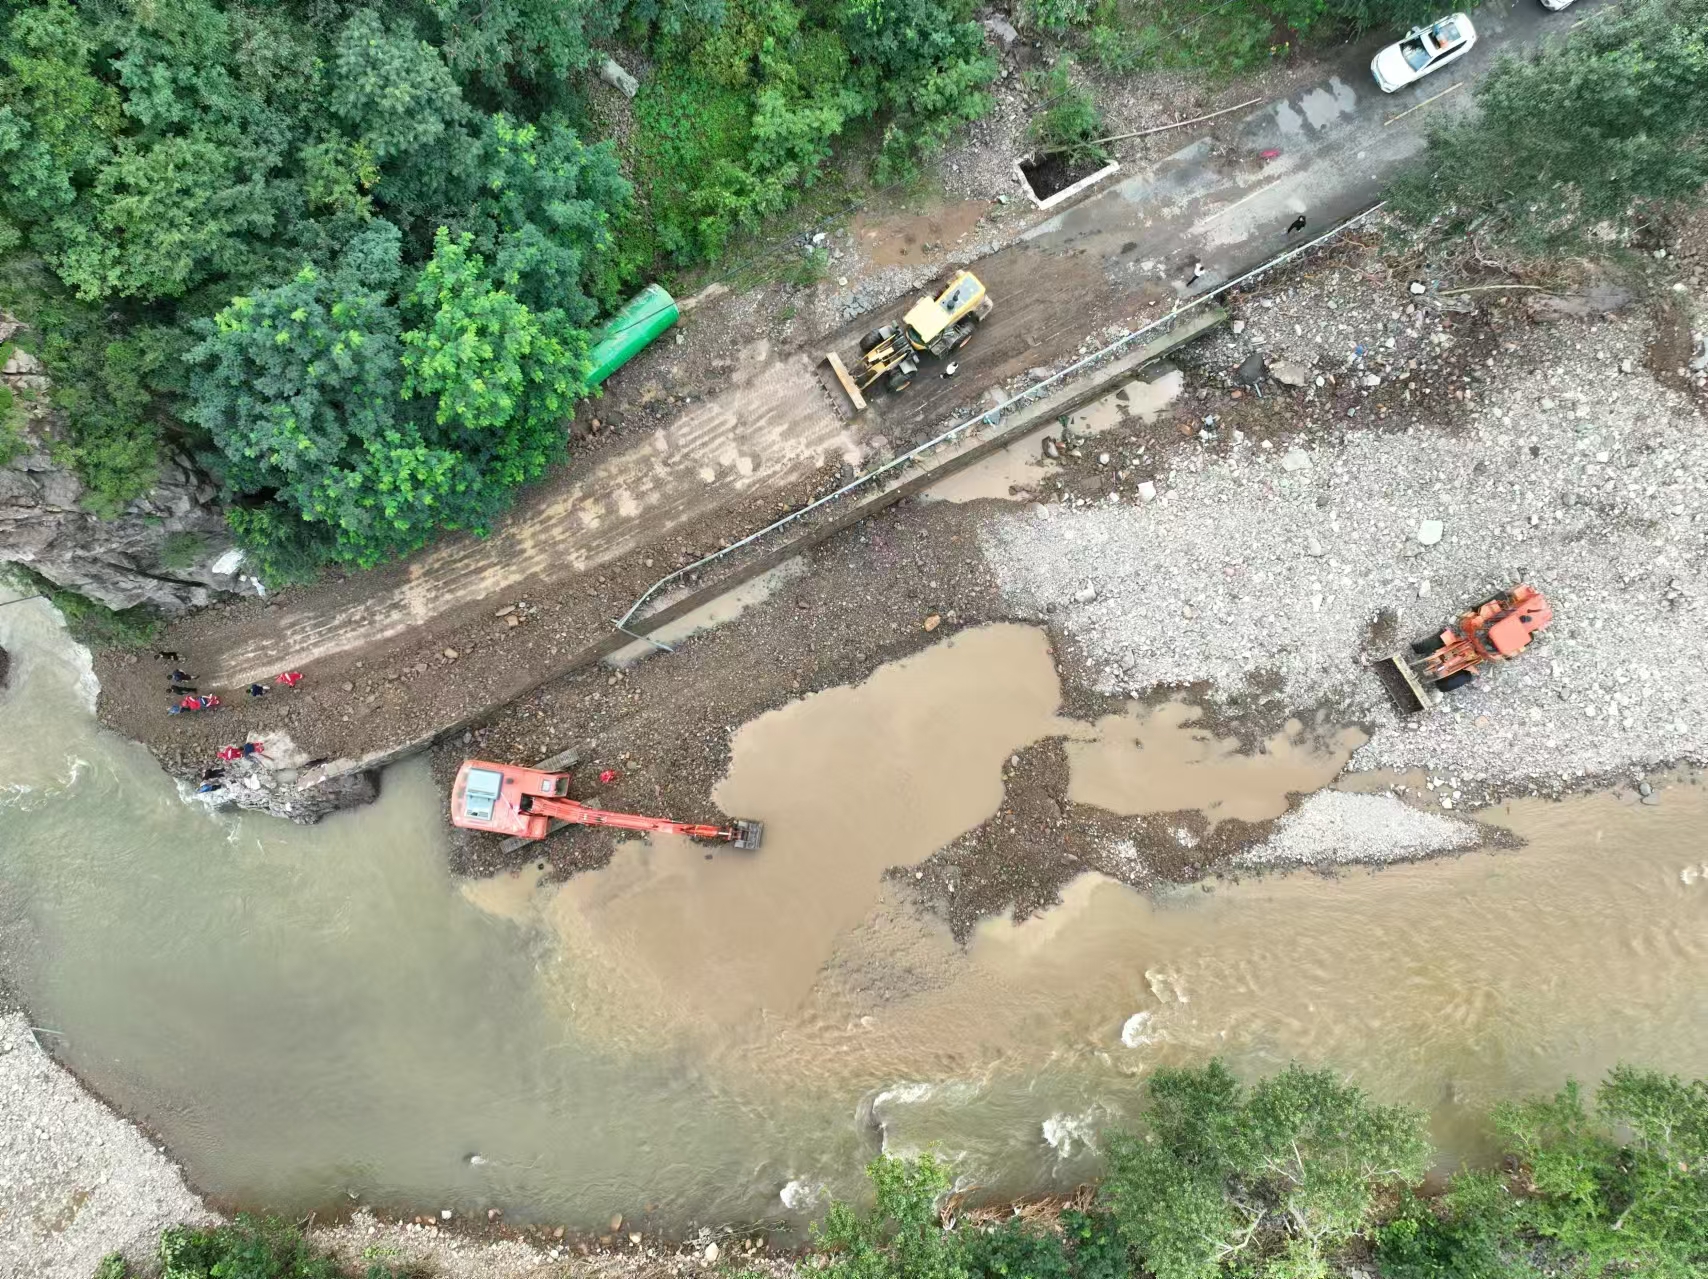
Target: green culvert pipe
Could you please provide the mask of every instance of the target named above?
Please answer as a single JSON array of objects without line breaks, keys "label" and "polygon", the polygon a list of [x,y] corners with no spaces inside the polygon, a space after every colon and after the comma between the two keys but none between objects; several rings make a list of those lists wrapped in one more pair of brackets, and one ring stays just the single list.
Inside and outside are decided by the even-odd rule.
[{"label": "green culvert pipe", "polygon": [[592,370],[588,378],[588,386],[598,386],[675,323],[679,316],[678,304],[663,287],[654,283],[626,302],[597,333],[589,354]]}]

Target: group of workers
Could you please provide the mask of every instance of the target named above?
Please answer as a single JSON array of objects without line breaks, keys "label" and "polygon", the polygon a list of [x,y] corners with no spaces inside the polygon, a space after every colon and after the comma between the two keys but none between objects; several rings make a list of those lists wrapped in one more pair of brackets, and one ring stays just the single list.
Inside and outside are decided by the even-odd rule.
[{"label": "group of workers", "polygon": [[[200,694],[188,683],[194,677],[174,665],[169,676],[171,692],[182,697],[168,708],[168,713],[175,715],[187,712],[218,709],[222,703],[217,694]],[[220,761],[228,763],[266,755],[262,742],[246,741],[240,745],[229,745],[219,748],[216,755]],[[216,789],[225,773],[223,768],[211,767],[204,770],[198,792],[205,793]],[[297,671],[286,671],[272,681],[275,686],[294,690],[301,682],[304,675]],[[268,685],[258,682],[249,684],[247,691],[250,698],[259,698],[271,691]],[[178,653],[170,651],[159,651],[156,656],[163,661],[178,662]]]}]

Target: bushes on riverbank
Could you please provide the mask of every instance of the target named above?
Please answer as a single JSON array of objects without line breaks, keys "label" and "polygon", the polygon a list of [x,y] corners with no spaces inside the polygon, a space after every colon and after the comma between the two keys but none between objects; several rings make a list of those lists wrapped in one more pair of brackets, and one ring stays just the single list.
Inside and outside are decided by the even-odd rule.
[{"label": "bushes on riverbank", "polygon": [[1435,1161],[1420,1111],[1381,1106],[1333,1074],[1293,1068],[1246,1089],[1215,1062],[1202,1069],[1158,1071],[1147,1084],[1144,1120],[1138,1131],[1107,1136],[1108,1172],[1089,1211],[1065,1210],[1051,1225],[1020,1216],[1001,1223],[966,1218],[945,1228],[939,1215],[951,1172],[930,1154],[910,1163],[882,1157],[870,1167],[876,1203],[864,1214],[836,1204],[815,1236],[825,1273],[835,1279],[1216,1279],[1317,1279],[1372,1266],[1385,1279],[1582,1279],[1618,1275],[1681,1279],[1708,1273],[1708,1084],[1624,1066],[1609,1073],[1591,1108],[1575,1083],[1555,1095],[1497,1107],[1492,1121],[1502,1160],[1496,1169],[1461,1170],[1440,1193],[1420,1198],[1412,1189]]},{"label": "bushes on riverbank", "polygon": [[[157,1258],[159,1279],[346,1279],[346,1274],[331,1258],[311,1247],[297,1227],[278,1219],[239,1215],[234,1221],[211,1228],[172,1227],[162,1233]],[[93,1279],[139,1279],[122,1257],[115,1253],[103,1260]],[[362,1279],[416,1279],[415,1273],[374,1260],[362,1273]]]}]

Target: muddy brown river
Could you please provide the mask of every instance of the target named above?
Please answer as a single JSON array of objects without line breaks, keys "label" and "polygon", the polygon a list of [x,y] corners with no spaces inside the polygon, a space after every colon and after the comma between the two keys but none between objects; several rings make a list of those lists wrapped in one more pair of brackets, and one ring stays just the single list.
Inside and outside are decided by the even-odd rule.
[{"label": "muddy brown river", "polygon": [[1075,798],[1132,813],[1201,805],[1208,815],[1259,819],[1334,777],[1357,738],[1283,734],[1252,758],[1191,729],[1173,705],[1092,725],[1058,719],[1055,666],[1041,632],[1013,625],[968,632],[847,687],[806,698],[740,728],[719,803],[768,822],[764,851],[741,859],[666,840],[625,844],[608,868],[549,886],[533,872],[460,885],[447,874],[438,805],[423,763],[391,769],[379,804],[308,829],[195,809],[139,748],[96,729],[86,662],[39,603],[0,609],[0,644],[14,652],[11,689],[0,693],[0,965],[64,1062],[166,1141],[198,1186],[227,1200],[297,1211],[360,1200],[414,1209],[503,1207],[510,1217],[598,1227],[616,1211],[660,1225],[804,1216],[826,1190],[849,1193],[871,1152],[939,1146],[967,1183],[1005,1194],[1070,1183],[1096,1169],[1095,1129],[1129,1114],[1147,1070],[1219,1054],[1250,1075],[1296,1060],[1341,1068],[1381,1097],[1426,1107],[1447,1150],[1476,1151],[1479,1113],[1491,1100],[1596,1074],[1621,1057],[1699,1074],[1708,1066],[1708,794],[1688,778],[1662,790],[1654,808],[1607,796],[1485,813],[1529,842],[1521,850],[1341,874],[1274,876],[1147,897],[1092,875],[1073,882],[1060,906],[1022,924],[988,920],[964,948],[885,886],[884,869],[914,862],[996,811],[1009,753],[1053,732],[1069,737]]}]

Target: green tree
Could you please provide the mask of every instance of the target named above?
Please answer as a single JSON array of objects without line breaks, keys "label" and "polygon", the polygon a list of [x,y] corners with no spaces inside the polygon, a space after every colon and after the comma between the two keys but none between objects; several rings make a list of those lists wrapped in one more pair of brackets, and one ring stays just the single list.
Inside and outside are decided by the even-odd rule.
[{"label": "green tree", "polygon": [[1504,1146],[1521,1164],[1535,1193],[1524,1202],[1522,1220],[1535,1233],[1554,1242],[1571,1260],[1568,1273],[1592,1277],[1612,1272],[1638,1273],[1657,1279],[1684,1279],[1708,1269],[1708,1084],[1621,1065],[1610,1073],[1598,1093],[1597,1117],[1587,1113],[1580,1089],[1571,1083],[1553,1097],[1497,1107],[1494,1124]]},{"label": "green tree", "polygon": [[95,38],[64,0],[50,1],[14,12],[0,41],[0,160],[5,176],[0,205],[13,226],[0,229],[0,252],[19,242],[22,224],[47,223],[73,206],[78,191],[107,160],[122,124],[118,94],[91,72]]},{"label": "green tree", "polygon": [[177,298],[213,275],[241,270],[253,261],[247,238],[270,231],[277,211],[263,178],[239,176],[232,151],[205,137],[166,136],[150,147],[123,140],[113,161],[102,170],[89,196],[90,221],[59,228],[65,241],[57,262],[60,275],[84,298],[93,300],[111,295],[146,298]]},{"label": "green tree", "polygon": [[1402,212],[1421,223],[1445,214],[1450,225],[1495,227],[1531,252],[1580,236],[1599,221],[1626,223],[1639,200],[1677,200],[1696,194],[1708,178],[1708,0],[1639,0],[1631,5],[1602,12],[1561,40],[1548,43],[1527,59],[1503,58],[1477,88],[1477,114],[1436,129],[1425,157],[1393,184],[1389,197]]},{"label": "green tree", "polygon": [[443,52],[450,67],[462,77],[479,82],[488,92],[504,97],[505,80],[513,76],[544,88],[582,69],[595,59],[594,44],[611,36],[622,16],[624,6],[604,0],[424,0],[439,25]]},{"label": "green tree", "polygon": [[1420,1114],[1405,1108],[1373,1105],[1363,1092],[1326,1071],[1316,1072],[1293,1066],[1244,1092],[1223,1065],[1216,1061],[1201,1070],[1163,1069],[1148,1082],[1144,1136],[1116,1135],[1109,1142],[1110,1171],[1102,1192],[1125,1236],[1157,1279],[1206,1279],[1238,1267],[1251,1274],[1303,1279],[1325,1275],[1331,1253],[1372,1226],[1377,1190],[1408,1184],[1423,1174],[1431,1155]]},{"label": "green tree", "polygon": [[374,9],[359,9],[345,23],[334,46],[329,100],[333,112],[350,128],[373,159],[382,164],[415,153],[438,142],[463,111],[460,91],[438,49],[417,37],[408,19],[395,20],[388,28]]},{"label": "green tree", "polygon": [[481,258],[469,253],[470,235],[453,239],[442,229],[436,238],[434,256],[421,272],[410,301],[426,317],[423,326],[402,334],[405,398],[434,397],[434,420],[442,434],[477,464],[485,483],[507,490],[537,478],[561,452],[565,441],[563,421],[576,397],[586,394],[588,333],[568,326],[560,311],[537,313],[490,281]]},{"label": "green tree", "polygon": [[936,1203],[952,1186],[951,1169],[929,1152],[912,1161],[881,1155],[865,1169],[875,1191],[875,1205],[863,1213],[844,1203],[833,1203],[823,1222],[813,1228],[815,1241],[829,1255],[821,1273],[833,1279],[970,1279],[959,1234],[942,1229]]},{"label": "green tree", "polygon": [[469,215],[458,224],[472,236],[472,247],[492,263],[493,274],[507,290],[535,312],[559,311],[569,326],[586,328],[598,313],[598,299],[608,304],[617,301],[613,263],[616,246],[613,227],[632,199],[632,190],[609,143],[587,146],[563,118],[551,115],[537,124],[520,124],[500,113],[487,119],[480,149],[481,184]]},{"label": "green tree", "polygon": [[982,30],[970,18],[971,0],[919,0],[906,4],[891,0],[843,0],[842,32],[855,63],[859,86],[886,110],[880,181],[908,172],[919,158],[938,149],[955,128],[986,113],[992,100],[986,88],[995,77],[998,65],[988,52]]},{"label": "green tree", "polygon": [[[285,285],[234,300],[203,331],[205,338],[193,351],[193,413],[220,451],[215,463],[234,502],[232,528],[275,577],[293,577],[325,557],[365,567],[421,547],[441,529],[479,528],[501,507],[507,482],[504,457],[488,471],[457,446],[479,439],[443,439],[428,414],[400,412],[400,392],[406,382],[398,312],[387,296],[398,275],[398,231],[388,222],[377,222],[352,243],[331,276],[307,265]],[[470,453],[502,454],[502,447],[487,446]],[[469,375],[478,379],[484,370],[470,362]]]}]

